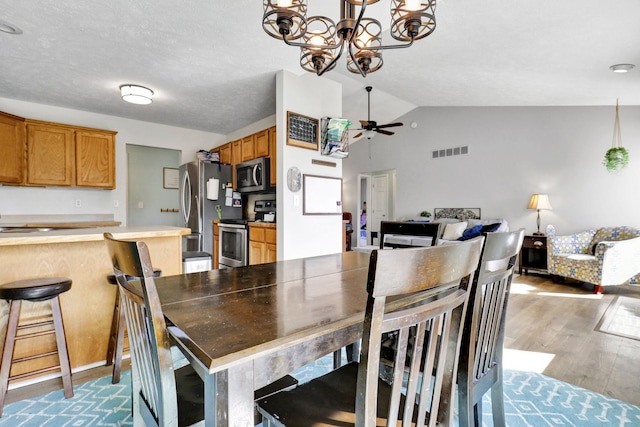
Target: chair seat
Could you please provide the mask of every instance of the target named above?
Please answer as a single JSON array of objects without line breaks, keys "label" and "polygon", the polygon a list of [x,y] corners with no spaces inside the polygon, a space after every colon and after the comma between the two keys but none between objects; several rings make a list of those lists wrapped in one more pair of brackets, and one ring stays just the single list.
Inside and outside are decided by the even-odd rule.
[{"label": "chair seat", "polygon": [[[278,393],[272,396],[257,400],[259,412],[265,417],[274,418],[287,427],[330,426],[330,427],[355,425],[355,405],[358,363],[352,362],[288,391]],[[377,426],[385,426],[391,387],[379,378],[378,383],[378,401]],[[404,397],[401,397],[401,408],[404,408]],[[402,409],[398,418],[402,419]]]},{"label": "chair seat", "polygon": [[55,297],[62,293],[67,291],[71,288],[72,280],[68,278],[60,277],[48,277],[44,278],[38,278],[15,281],[0,285],[0,299],[13,300],[44,301]]}]

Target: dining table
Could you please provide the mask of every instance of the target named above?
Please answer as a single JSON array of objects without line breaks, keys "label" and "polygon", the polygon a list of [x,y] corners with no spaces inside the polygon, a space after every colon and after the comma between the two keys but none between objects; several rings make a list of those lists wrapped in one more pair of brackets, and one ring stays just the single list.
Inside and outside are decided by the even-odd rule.
[{"label": "dining table", "polygon": [[[334,254],[235,268],[215,270],[156,278],[155,282],[170,335],[202,378],[205,386],[205,426],[254,426],[254,391],[301,367],[360,339],[367,297],[367,278],[370,254],[358,252],[344,252]],[[134,399],[138,398],[138,385],[133,374]],[[134,425],[138,425],[139,415],[134,408]]]}]

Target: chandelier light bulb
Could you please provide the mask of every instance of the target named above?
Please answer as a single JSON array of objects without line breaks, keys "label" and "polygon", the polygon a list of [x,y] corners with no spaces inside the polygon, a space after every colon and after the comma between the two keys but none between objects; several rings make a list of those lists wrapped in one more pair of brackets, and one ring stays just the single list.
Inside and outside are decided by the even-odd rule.
[{"label": "chandelier light bulb", "polygon": [[417,11],[421,6],[421,0],[405,0],[405,3],[406,9],[413,11]]},{"label": "chandelier light bulb", "polygon": [[309,43],[315,46],[319,47],[325,44],[325,42],[324,38],[320,35],[313,35],[313,36],[309,38]]},{"label": "chandelier light bulb", "polygon": [[292,4],[292,0],[277,0],[276,2],[277,6],[282,7],[290,7]]}]

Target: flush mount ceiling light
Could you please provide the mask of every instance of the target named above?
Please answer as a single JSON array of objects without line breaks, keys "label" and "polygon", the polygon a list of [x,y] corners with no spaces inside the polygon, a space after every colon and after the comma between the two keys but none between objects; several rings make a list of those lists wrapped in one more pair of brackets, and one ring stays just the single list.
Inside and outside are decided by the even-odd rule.
[{"label": "flush mount ceiling light", "polygon": [[364,17],[366,7],[380,0],[339,0],[341,8],[340,18],[337,24],[328,17],[320,16],[307,17],[307,0],[263,0],[264,10],[262,27],[270,36],[284,41],[287,45],[301,48],[300,66],[305,70],[320,75],[333,69],[346,47],[348,53],[347,70],[365,77],[369,73],[377,71],[383,65],[382,50],[410,47],[414,41],[430,35],[436,29],[435,12],[436,0],[391,0],[390,11],[391,18],[390,35],[403,44],[383,45],[381,36],[382,26],[378,20]]},{"label": "flush mount ceiling light", "polygon": [[635,65],[631,64],[617,64],[609,67],[613,72],[618,73],[625,73],[631,70],[631,69],[635,68]]},{"label": "flush mount ceiling light", "polygon": [[154,93],[152,90],[141,86],[128,84],[120,86],[121,94],[123,100],[131,103],[138,104],[150,104],[152,101],[152,97]]},{"label": "flush mount ceiling light", "polygon": [[8,22],[1,20],[0,21],[0,31],[1,31],[8,34],[17,35],[22,34],[22,30],[16,26]]}]

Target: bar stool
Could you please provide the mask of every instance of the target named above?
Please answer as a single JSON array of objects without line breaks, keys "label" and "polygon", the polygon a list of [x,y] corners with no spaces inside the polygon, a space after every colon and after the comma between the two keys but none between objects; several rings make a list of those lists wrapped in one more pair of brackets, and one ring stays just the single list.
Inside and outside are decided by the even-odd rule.
[{"label": "bar stool", "polygon": [[[113,364],[112,379],[113,384],[119,383],[122,365],[122,357],[124,350],[124,340],[127,335],[125,327],[126,326],[124,310],[121,310],[119,291],[116,289],[115,301],[110,334],[106,360],[106,366]],[[114,273],[107,274],[107,283],[117,286],[117,281]],[[160,277],[163,272],[159,269],[154,268],[153,277]],[[128,277],[127,280],[135,280],[135,278]]]},{"label": "bar stool", "polygon": [[[1,417],[9,381],[35,374],[53,371],[59,368],[62,374],[65,398],[73,397],[73,388],[66,339],[58,295],[71,289],[72,279],[60,277],[50,278],[39,278],[16,281],[0,285],[0,299],[6,300],[10,302],[7,327],[0,370],[0,415]],[[15,341],[49,334],[55,334],[56,338],[57,350],[14,359]],[[38,302],[50,300],[52,315],[50,320],[34,323],[21,325],[19,321],[21,304],[23,301]],[[58,353],[59,365],[27,372],[18,375],[10,376],[12,363],[24,362]],[[37,327],[37,331],[18,335],[18,331]],[[53,325],[53,329],[42,331],[40,327]]]}]

